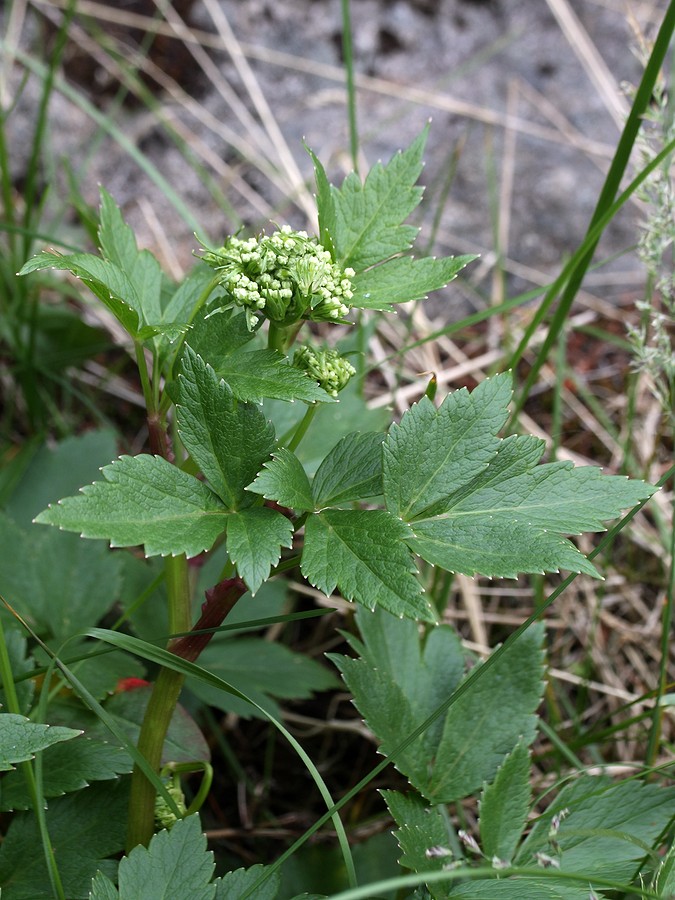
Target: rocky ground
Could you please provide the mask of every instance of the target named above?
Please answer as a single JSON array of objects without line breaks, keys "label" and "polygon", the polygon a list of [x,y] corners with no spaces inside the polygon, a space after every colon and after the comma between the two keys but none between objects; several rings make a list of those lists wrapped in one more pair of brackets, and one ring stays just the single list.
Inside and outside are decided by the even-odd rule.
[{"label": "rocky ground", "polygon": [[[474,277],[482,294],[494,294],[492,263],[502,257],[511,293],[547,279],[582,239],[628,107],[622,84],[640,79],[633,19],[653,37],[665,0],[354,0],[351,5],[362,170],[406,144],[432,119],[424,180],[427,190],[421,222],[425,241],[435,224],[435,253],[482,252],[484,264]],[[348,118],[343,81],[340,0],[183,0],[166,13],[170,26],[180,34],[179,10],[207,47],[196,56],[178,42],[165,35],[155,61],[165,74],[160,87],[151,79],[159,110],[135,102],[113,112],[111,88],[117,77],[108,57],[89,44],[77,26],[68,52],[70,85],[115,122],[112,136],[102,136],[88,111],[61,94],[52,103],[52,150],[57,180],[63,159],[73,166],[87,201],[95,202],[98,182],[111,191],[144,238],[183,265],[189,263],[194,227],[212,240],[242,224],[259,228],[272,218],[302,226],[310,204],[302,183],[311,179],[311,166],[301,142],[313,147],[335,182],[350,168]],[[624,256],[591,277],[590,288],[608,294],[636,286],[641,276],[632,257]],[[39,85],[30,79],[10,120],[16,147],[29,144]],[[600,251],[606,257],[635,243],[635,208],[611,229]],[[186,222],[138,162],[164,176],[193,216]],[[167,133],[165,122],[177,128],[217,188],[209,187]],[[28,16],[21,35],[24,48],[37,54],[44,33]],[[110,4],[117,16],[151,12],[153,2]],[[107,35],[116,33],[104,6],[91,6]],[[60,13],[57,2],[41,2],[35,7],[55,21]],[[118,33],[127,49],[143,33],[123,27]],[[19,181],[24,154],[14,153],[13,164]],[[116,140],[118,134],[125,135],[137,156]]]}]

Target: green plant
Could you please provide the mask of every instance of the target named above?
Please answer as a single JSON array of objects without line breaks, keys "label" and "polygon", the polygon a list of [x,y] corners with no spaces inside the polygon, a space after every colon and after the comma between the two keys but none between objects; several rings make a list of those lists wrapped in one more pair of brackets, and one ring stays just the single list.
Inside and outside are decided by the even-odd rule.
[{"label": "green plant", "polygon": [[[525,434],[500,438],[512,393],[510,373],[496,375],[473,389],[453,392],[437,407],[428,395],[385,432],[330,424],[338,395],[359,406],[355,368],[337,348],[331,323],[346,324],[353,309],[384,311],[443,286],[473,258],[415,259],[408,254],[417,231],[403,222],[418,203],[424,132],[409,149],[371,171],[363,183],[353,174],[335,189],[314,156],[320,225],[318,239],[287,229],[205,250],[201,262],[180,285],[169,282],[151,253],[141,251],[110,195],[101,192],[100,255],[40,253],[25,264],[21,274],[52,268],[67,269],[85,283],[123,326],[133,341],[147,410],[150,454],[120,457],[102,468],[102,478],[38,513],[36,521],[120,547],[143,546],[145,558],[166,557],[161,567],[66,535],[27,528],[7,517],[0,520],[12,561],[2,587],[38,645],[43,687],[35,706],[30,689],[36,666],[15,630],[3,645],[2,676],[12,729],[28,711],[51,727],[25,723],[25,749],[5,748],[4,764],[22,763],[26,786],[11,778],[5,808],[35,810],[16,818],[0,851],[0,876],[10,897],[26,897],[48,878],[55,896],[81,896],[93,875],[92,897],[134,896],[156,868],[174,860],[193,897],[275,897],[278,891],[276,866],[234,872],[215,882],[195,813],[209,788],[208,752],[198,729],[176,705],[186,677],[210,703],[216,690],[241,710],[267,717],[295,747],[322,793],[338,835],[354,897],[361,895],[338,808],[319,773],[261,696],[217,672],[232,643],[221,639],[242,596],[274,590],[273,576],[296,569],[317,589],[358,602],[360,639],[348,638],[361,658],[332,657],[388,759],[395,762],[415,791],[407,797],[388,791],[384,797],[399,826],[404,865],[417,873],[399,885],[426,885],[433,896],[495,896],[497,890],[587,897],[589,880],[611,889],[657,867],[653,848],[669,823],[672,792],[660,787],[581,780],[549,808],[522,841],[529,804],[529,746],[535,737],[544,673],[541,630],[529,621],[483,664],[465,673],[468,661],[453,629],[437,624],[443,596],[426,589],[417,567],[500,577],[565,570],[597,577],[597,569],[565,535],[602,530],[604,522],[650,497],[653,486],[562,462],[540,464],[544,442]],[[82,613],[65,625],[34,602],[67,555]],[[450,826],[445,807],[482,789],[481,846]],[[83,589],[85,571],[91,581],[135,585],[116,628],[95,628],[116,594]],[[302,462],[301,446],[321,422],[329,444],[314,472]],[[193,584],[187,559],[208,553],[201,583],[207,597],[196,623],[192,612]],[[86,750],[74,777],[56,754],[79,743],[67,726],[86,730]],[[21,850],[33,841],[44,849],[44,869],[15,877]],[[160,628],[148,629],[142,606],[162,581],[166,592]],[[132,656],[160,666],[153,687],[118,680],[142,674]],[[202,772],[202,784],[191,801],[182,796],[178,776],[188,769]],[[334,683],[311,665],[296,695]],[[95,832],[86,860],[73,861],[81,829]],[[328,344],[295,346],[311,322]],[[588,795],[602,795],[602,822],[584,812]],[[619,860],[616,876],[591,863],[601,852]],[[488,867],[471,868],[464,848],[488,859]],[[110,857],[120,850],[125,823],[127,854],[117,869]],[[41,562],[30,575],[20,563],[30,552]],[[54,854],[55,830],[74,838]],[[623,835],[625,808],[634,810],[629,841]],[[156,817],[174,827],[153,837]],[[44,797],[66,794],[44,814]],[[101,741],[106,728],[115,738],[114,750]],[[80,698],[58,699],[65,684]],[[40,751],[35,767],[22,760]],[[102,784],[81,791],[88,779]]]}]

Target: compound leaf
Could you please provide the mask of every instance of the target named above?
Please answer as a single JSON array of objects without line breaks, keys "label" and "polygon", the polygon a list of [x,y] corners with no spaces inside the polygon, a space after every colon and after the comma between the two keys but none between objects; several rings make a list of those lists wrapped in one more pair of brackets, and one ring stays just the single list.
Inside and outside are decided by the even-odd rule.
[{"label": "compound leaf", "polygon": [[459,271],[477,257],[470,255],[438,259],[433,258],[414,259],[409,256],[398,257],[360,273],[351,278],[354,295],[351,302],[356,307],[387,311],[391,311],[394,304],[423,299],[431,292],[443,288],[457,275]]},{"label": "compound leaf", "polygon": [[179,395],[176,403],[178,428],[183,443],[227,508],[233,510],[252,504],[253,498],[243,490],[256,476],[264,461],[268,459],[275,443],[274,429],[257,406],[236,400],[229,386],[218,378],[212,367],[187,345],[182,360],[182,371],[179,377]]},{"label": "compound leaf", "polygon": [[312,489],[307,475],[302,464],[292,451],[282,448],[273,454],[273,458],[264,463],[262,471],[257,475],[255,481],[247,489],[279,504],[284,507],[302,511],[308,511],[314,509],[314,501],[312,497]]},{"label": "compound leaf", "polygon": [[83,487],[79,495],[66,498],[50,506],[36,517],[36,522],[55,525],[65,530],[79,532],[83,537],[108,539],[112,547],[144,545],[147,556],[184,554],[193,556],[210,548],[226,526],[227,512],[220,499],[204,484],[160,457],[143,454],[135,457],[123,456],[101,470],[105,480]]},{"label": "compound leaf", "polygon": [[[340,189],[331,189],[334,210],[331,235],[334,243],[335,260],[345,267],[352,267],[357,273],[410,248],[419,230],[415,227],[401,224],[419,203],[422,196],[422,189],[414,186],[422,170],[422,158],[428,132],[426,127],[409,148],[396,154],[385,167],[379,162],[369,172],[363,184],[355,172],[345,179]],[[319,185],[320,195],[326,194],[322,180]]]},{"label": "compound leaf", "polygon": [[316,506],[321,507],[374,497],[382,494],[382,443],[385,435],[375,432],[360,433],[354,432],[342,438],[329,453],[320,465],[313,480],[312,489]]},{"label": "compound leaf", "polygon": [[403,416],[399,425],[393,425],[384,444],[384,492],[387,509],[411,523],[414,534],[407,544],[426,561],[450,571],[496,577],[514,577],[521,573],[558,572],[561,568],[598,577],[596,569],[563,535],[604,529],[603,522],[654,493],[655,487],[619,476],[604,476],[598,468],[573,466],[569,461],[538,465],[545,443],[529,435],[499,439],[497,433],[506,419],[510,390],[508,373],[485,381],[471,393],[461,390],[449,395],[437,410],[426,397]]},{"label": "compound leaf", "polygon": [[293,524],[289,519],[276,510],[265,507],[243,509],[229,517],[227,528],[227,550],[232,561],[236,566],[240,576],[253,595],[269,576],[271,567],[279,561],[282,547],[291,548],[293,540]]},{"label": "compound leaf", "polygon": [[304,575],[313,585],[328,595],[338,586],[345,599],[356,600],[371,609],[379,605],[397,615],[433,621],[434,617],[429,604],[421,595],[421,586],[415,577],[415,568],[404,542],[410,535],[408,525],[383,510],[367,510],[359,511],[328,509],[310,516],[306,524],[305,543],[301,566]]}]

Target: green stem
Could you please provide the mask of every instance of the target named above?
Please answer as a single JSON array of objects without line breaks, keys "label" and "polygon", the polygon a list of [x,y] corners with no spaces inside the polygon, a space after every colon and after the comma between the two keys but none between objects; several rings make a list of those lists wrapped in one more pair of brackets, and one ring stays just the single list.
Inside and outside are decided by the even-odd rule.
[{"label": "green stem", "polygon": [[[672,627],[673,619],[673,607],[675,603],[675,523],[671,529],[670,542],[670,572],[667,590],[663,603],[661,638],[661,655],[658,685],[654,702],[654,708],[646,755],[646,763],[650,768],[655,765],[658,754],[665,708],[663,704],[663,698],[668,688],[668,661],[670,657]],[[672,503],[673,514],[675,514],[675,502]]]},{"label": "green stem", "polygon": [[299,424],[291,440],[288,445],[288,449],[292,451],[296,449],[306,433],[315,415],[318,408],[318,403],[312,403],[308,408],[305,414]]},{"label": "green stem", "polygon": [[342,12],[342,45],[344,65],[345,64],[350,139],[350,149],[354,171],[358,174],[358,148],[359,144],[356,108],[356,95],[354,69],[350,0],[342,0],[341,6]]},{"label": "green stem", "polygon": [[268,348],[276,350],[286,355],[298,332],[303,322],[293,324],[289,326],[278,325],[270,321],[268,335]]},{"label": "green stem", "polygon": [[[184,675],[169,668],[162,668],[159,673],[145,713],[138,741],[138,749],[152,768],[158,772],[161,765],[164,742],[184,681]],[[156,790],[137,766],[133,770],[129,811],[127,846],[128,852],[139,844],[148,844],[154,832]],[[168,597],[169,629],[172,634],[189,631],[191,626],[191,605],[187,561],[185,555],[167,558],[165,564]]]},{"label": "green stem", "polygon": [[[44,854],[53,894],[59,900],[66,900],[51,841],[48,832],[45,811],[46,806],[36,776],[32,763],[27,761],[19,764],[25,781],[37,822]],[[7,648],[2,620],[0,618],[0,675],[8,712],[17,715],[23,715],[16,690],[9,654]]]}]

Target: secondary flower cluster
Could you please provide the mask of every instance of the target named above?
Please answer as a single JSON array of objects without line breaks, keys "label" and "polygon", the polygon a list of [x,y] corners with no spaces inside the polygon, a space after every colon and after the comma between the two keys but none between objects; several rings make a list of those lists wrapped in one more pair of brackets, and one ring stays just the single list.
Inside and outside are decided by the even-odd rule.
[{"label": "secondary flower cluster", "polygon": [[220,249],[204,251],[203,259],[221,274],[219,280],[234,303],[244,308],[250,329],[256,325],[259,315],[263,315],[278,325],[288,325],[304,318],[316,321],[341,321],[349,311],[353,294],[350,280],[355,270],[348,268],[343,270],[333,262],[329,252],[304,231],[292,231],[289,226],[283,226],[280,230],[268,235],[242,240],[232,237]]},{"label": "secondary flower cluster", "polygon": [[293,360],[293,365],[306,371],[310,378],[318,382],[321,388],[334,397],[345,387],[356,371],[354,367],[335,350],[327,348],[315,349],[308,346],[304,346],[296,349]]}]

